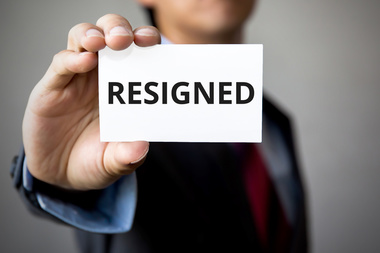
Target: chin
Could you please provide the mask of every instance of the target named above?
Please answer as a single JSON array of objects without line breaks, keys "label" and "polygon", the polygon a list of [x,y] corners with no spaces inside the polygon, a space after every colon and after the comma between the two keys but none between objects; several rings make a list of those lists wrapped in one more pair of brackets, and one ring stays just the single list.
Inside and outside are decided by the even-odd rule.
[{"label": "chin", "polygon": [[246,21],[249,17],[251,13],[251,8],[248,8],[244,10],[235,9],[231,10],[214,10],[214,12],[202,13],[203,14],[198,18],[200,29],[202,26],[210,32],[214,31],[217,32],[229,31],[236,29],[241,29]]},{"label": "chin", "polygon": [[215,19],[211,21],[205,22],[203,23],[202,27],[199,28],[203,30],[209,34],[223,34],[241,30],[243,27],[246,19],[235,19],[229,18],[231,19],[223,19],[217,20]]}]

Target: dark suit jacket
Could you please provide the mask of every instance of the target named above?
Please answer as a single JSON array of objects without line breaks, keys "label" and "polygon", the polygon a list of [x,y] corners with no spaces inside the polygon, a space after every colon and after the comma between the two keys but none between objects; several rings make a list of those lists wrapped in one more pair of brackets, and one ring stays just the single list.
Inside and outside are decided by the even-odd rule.
[{"label": "dark suit jacket", "polygon": [[[138,186],[138,201],[134,225],[130,232],[122,234],[97,234],[76,230],[76,237],[81,251],[91,253],[122,252],[263,252],[259,243],[242,180],[241,169],[241,160],[230,144],[210,143],[152,143],[149,154],[144,164],[137,170]],[[294,188],[298,188],[295,225],[292,230],[288,247],[279,249],[272,242],[270,252],[307,252],[307,237],[305,203],[305,198],[294,150],[294,146],[289,119],[272,104],[264,98],[263,107],[265,118],[280,129],[281,134],[286,143],[292,166],[292,173],[295,183]],[[22,148],[11,169],[14,184],[26,204],[33,213],[57,221],[57,219],[41,209],[33,192],[28,191],[22,187],[22,165],[24,158],[24,153]],[[96,199],[97,193],[68,193],[64,192],[56,198],[75,200],[79,203],[90,206]],[[50,192],[51,186],[40,182],[38,187]],[[276,222],[275,217],[271,217],[271,223]]]},{"label": "dark suit jacket", "polygon": [[[95,234],[81,231],[77,231],[77,238],[82,252],[223,252],[262,252],[259,245],[256,232],[242,180],[240,160],[229,144],[211,143],[152,143],[149,154],[144,164],[137,170],[138,186],[138,201],[135,220],[132,230],[126,234],[108,235]],[[294,151],[294,146],[289,119],[272,104],[264,98],[263,107],[267,119],[280,128],[290,153],[296,185],[300,191],[297,209],[297,218],[296,225],[293,229],[289,248],[282,249],[278,252],[307,252],[307,237],[304,195]],[[275,252],[275,244],[270,251]]]}]

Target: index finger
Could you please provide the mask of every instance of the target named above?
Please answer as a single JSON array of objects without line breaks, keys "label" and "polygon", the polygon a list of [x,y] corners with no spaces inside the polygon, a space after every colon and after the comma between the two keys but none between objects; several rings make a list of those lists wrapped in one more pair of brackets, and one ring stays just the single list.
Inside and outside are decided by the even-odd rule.
[{"label": "index finger", "polygon": [[121,16],[116,14],[107,14],[102,17],[97,21],[96,25],[104,31],[106,45],[112,49],[117,50],[122,50],[128,47],[132,43],[134,39],[134,35],[132,31],[132,28],[128,20]]}]

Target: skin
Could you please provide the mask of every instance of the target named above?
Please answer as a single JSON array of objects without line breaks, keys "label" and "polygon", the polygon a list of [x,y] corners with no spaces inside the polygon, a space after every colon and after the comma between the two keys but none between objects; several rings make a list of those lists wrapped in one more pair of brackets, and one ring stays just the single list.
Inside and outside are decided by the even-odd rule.
[{"label": "skin", "polygon": [[[131,173],[142,164],[149,150],[149,143],[144,141],[116,143],[101,143],[99,139],[99,127],[97,57],[97,52],[107,46],[114,50],[121,50],[127,48],[133,41],[140,46],[150,46],[160,43],[160,34],[156,28],[147,26],[133,30],[129,23],[124,17],[114,14],[109,14],[100,18],[96,24],[84,23],[76,25],[70,30],[68,38],[67,49],[56,54],[44,77],[37,83],[30,96],[24,117],[23,126],[23,138],[28,168],[33,176],[43,181],[62,188],[80,190],[101,189],[108,186],[123,176]],[[254,5],[254,0],[138,0],[142,4],[155,9],[158,21],[158,25],[165,36],[176,43],[240,43],[243,25]]]},{"label": "skin", "polygon": [[23,137],[28,167],[32,175],[41,180],[63,188],[85,190],[103,188],[111,184],[122,176],[133,172],[142,162],[148,150],[149,143],[143,141],[127,143],[101,143],[99,139],[99,124],[97,76],[97,51],[107,46],[115,50],[125,49],[134,41],[141,46],[147,46],[154,45],[160,42],[160,35],[156,28],[150,27],[141,27],[133,31],[128,21],[121,16],[110,14],[100,18],[95,25],[87,23],[79,24],[72,28],[69,33],[67,50],[62,51],[55,55],[52,63],[44,76],[31,93],[25,113],[23,124]]},{"label": "skin", "polygon": [[244,23],[250,15],[255,4],[254,0],[161,0],[139,0],[140,3],[155,10],[156,21],[161,33],[174,43],[191,44],[230,44],[241,43],[242,37],[242,31]]}]

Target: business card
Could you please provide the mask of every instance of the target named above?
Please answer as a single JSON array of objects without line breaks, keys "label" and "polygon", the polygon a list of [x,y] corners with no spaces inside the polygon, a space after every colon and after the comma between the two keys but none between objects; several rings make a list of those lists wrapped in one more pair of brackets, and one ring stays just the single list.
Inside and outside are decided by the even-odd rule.
[{"label": "business card", "polygon": [[122,142],[142,140],[154,142],[261,142],[262,132],[263,46],[254,44],[226,45],[158,45],[150,47],[139,47],[133,44],[128,49],[121,51],[115,51],[108,48],[99,51],[99,101],[100,137],[102,142]]}]

